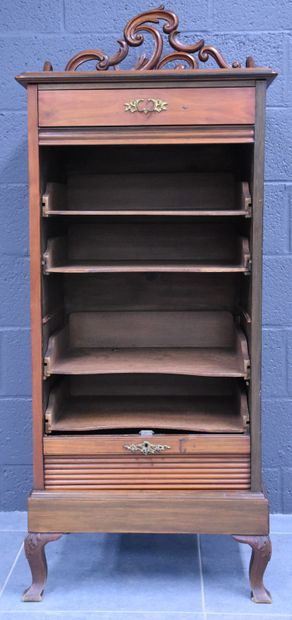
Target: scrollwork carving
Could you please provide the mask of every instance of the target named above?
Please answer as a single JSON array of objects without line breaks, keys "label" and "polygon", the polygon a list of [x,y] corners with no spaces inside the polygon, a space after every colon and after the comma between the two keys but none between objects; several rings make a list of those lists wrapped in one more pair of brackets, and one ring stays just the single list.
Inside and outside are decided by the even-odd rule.
[{"label": "scrollwork carving", "polygon": [[214,59],[219,67],[222,68],[228,69],[229,68],[240,68],[241,66],[239,62],[235,60],[232,64],[232,67],[230,67],[219,50],[218,50],[213,46],[208,46],[204,45],[199,51],[198,55],[199,59],[203,62],[207,62],[208,61],[210,56]]},{"label": "scrollwork carving", "polygon": [[185,63],[192,69],[197,69],[199,65],[197,59],[190,54],[185,52],[178,52],[176,51],[165,56],[161,59],[156,68],[160,69],[169,63],[177,60],[182,61],[179,65],[176,66],[176,70],[185,68]]},{"label": "scrollwork carving", "polygon": [[[65,67],[65,71],[76,71],[80,66],[89,61],[96,60],[96,71],[105,71],[109,69],[119,70],[120,63],[128,56],[129,49],[141,46],[145,41],[145,34],[151,37],[153,45],[153,50],[149,57],[144,53],[140,56],[133,69],[137,71],[142,70],[153,70],[163,69],[170,63],[178,63],[172,68],[180,70],[187,68],[198,69],[200,60],[203,64],[208,61],[210,57],[214,60],[219,68],[228,69],[237,69],[241,67],[240,63],[236,60],[229,66],[219,50],[211,45],[205,45],[203,38],[191,44],[183,44],[178,40],[179,30],[179,20],[175,13],[166,9],[162,5],[157,8],[139,14],[128,21],[124,29],[123,38],[118,40],[119,48],[111,57],[99,49],[90,49],[79,52],[71,58]],[[167,35],[168,44],[174,51],[163,55],[163,34]],[[254,67],[255,64],[251,56],[246,61],[246,67]],[[52,70],[50,63],[46,62],[43,70]],[[156,26],[163,22],[162,34]],[[192,55],[198,52],[198,59]]]}]

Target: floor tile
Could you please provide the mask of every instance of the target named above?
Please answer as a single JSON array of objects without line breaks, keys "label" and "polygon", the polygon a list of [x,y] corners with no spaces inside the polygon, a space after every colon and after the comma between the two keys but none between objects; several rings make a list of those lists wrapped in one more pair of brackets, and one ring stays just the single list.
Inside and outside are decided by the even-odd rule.
[{"label": "floor tile", "polygon": [[16,512],[0,512],[0,531],[20,531],[25,532],[27,529],[27,512],[14,511]]},{"label": "floor tile", "polygon": [[[67,535],[58,541],[47,544],[47,554],[49,569],[49,578],[42,604],[42,611],[76,611],[131,612],[131,620],[133,612],[147,612],[148,620],[150,612],[187,612],[198,613],[202,611],[197,545],[195,536],[155,535],[85,535]],[[0,601],[0,610],[7,611],[15,609],[28,613],[31,608],[35,611],[35,604],[26,603],[24,608],[19,596],[31,580],[25,558],[21,556]]]},{"label": "floor tile", "polygon": [[18,552],[20,548],[24,538],[24,534],[19,532],[13,532],[15,533],[7,532],[0,532],[0,592],[2,588],[15,559]]},{"label": "floor tile", "polygon": [[0,612],[0,620],[82,620],[205,620],[203,614],[198,614],[174,612],[142,613],[129,613],[128,611],[124,613],[112,612],[82,612],[82,611],[73,613],[64,611],[60,612],[40,612],[36,611],[24,612],[13,612],[10,613],[6,612]]},{"label": "floor tile", "polygon": [[276,514],[270,516],[270,527],[272,534],[273,532],[282,533],[291,533],[292,535],[292,515],[278,514],[277,516]]},{"label": "floor tile", "polygon": [[[248,613],[240,614],[232,614],[234,613],[228,614],[216,614],[208,613],[206,618],[203,620],[292,620],[292,615],[272,614],[268,613],[263,615],[261,613],[257,614],[252,614]],[[0,620],[2,620],[1,617],[0,615]]]},{"label": "floor tile", "polygon": [[243,615],[252,614],[258,617],[267,617],[274,614],[283,614],[292,615],[292,598],[291,593],[292,571],[292,536],[272,535],[273,553],[272,559],[266,570],[265,577],[265,585],[271,592],[273,600],[272,605],[256,605],[249,598],[248,568],[250,556],[250,547],[245,544],[239,544],[230,537],[220,536],[201,536],[201,547],[204,583],[206,611]]}]

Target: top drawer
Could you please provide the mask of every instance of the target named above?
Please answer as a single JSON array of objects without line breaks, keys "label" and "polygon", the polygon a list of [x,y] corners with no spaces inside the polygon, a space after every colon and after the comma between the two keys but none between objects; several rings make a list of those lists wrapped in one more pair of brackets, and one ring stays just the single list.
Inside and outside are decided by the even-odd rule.
[{"label": "top drawer", "polygon": [[251,87],[215,88],[200,87],[196,88],[168,88],[112,89],[108,90],[94,89],[39,90],[39,127],[94,126],[139,126],[172,125],[214,125],[253,124],[255,120],[255,89]]}]

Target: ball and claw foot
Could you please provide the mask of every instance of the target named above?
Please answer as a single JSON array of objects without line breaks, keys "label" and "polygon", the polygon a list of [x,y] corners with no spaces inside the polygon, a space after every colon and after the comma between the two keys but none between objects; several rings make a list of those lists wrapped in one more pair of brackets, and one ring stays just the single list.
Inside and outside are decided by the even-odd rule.
[{"label": "ball and claw foot", "polygon": [[29,533],[24,542],[25,554],[31,570],[32,578],[32,585],[24,591],[22,598],[23,602],[37,602],[41,601],[44,590],[44,588],[47,578],[47,565],[44,547],[49,542],[58,540],[63,535],[60,533]]},{"label": "ball and claw foot", "polygon": [[270,559],[271,559],[272,549],[271,541],[269,536],[242,536],[234,535],[233,537],[236,541],[250,545],[252,549],[249,571],[250,584],[251,588],[251,600],[256,603],[272,603],[272,598],[270,592],[265,587],[263,581],[264,572]]}]

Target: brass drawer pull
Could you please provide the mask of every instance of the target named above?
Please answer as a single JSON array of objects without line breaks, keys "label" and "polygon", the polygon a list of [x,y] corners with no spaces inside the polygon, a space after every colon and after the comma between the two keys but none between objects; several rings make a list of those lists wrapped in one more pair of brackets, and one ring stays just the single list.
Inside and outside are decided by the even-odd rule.
[{"label": "brass drawer pull", "polygon": [[125,111],[128,111],[132,113],[137,112],[148,114],[152,112],[157,112],[159,113],[166,110],[168,103],[160,99],[150,98],[146,99],[142,98],[138,98],[140,99],[135,99],[124,104],[125,106]]},{"label": "brass drawer pull", "polygon": [[153,444],[147,441],[142,442],[144,443],[135,444],[133,443],[128,445],[126,444],[125,443],[124,447],[132,452],[140,452],[145,455],[154,454],[163,451],[170,448],[171,447],[167,445]]}]

